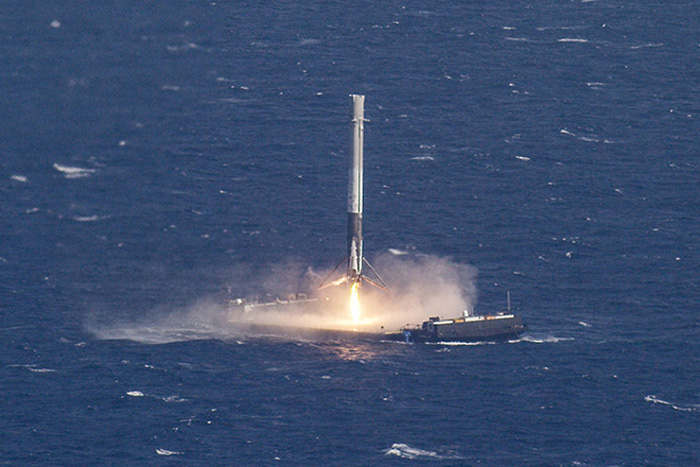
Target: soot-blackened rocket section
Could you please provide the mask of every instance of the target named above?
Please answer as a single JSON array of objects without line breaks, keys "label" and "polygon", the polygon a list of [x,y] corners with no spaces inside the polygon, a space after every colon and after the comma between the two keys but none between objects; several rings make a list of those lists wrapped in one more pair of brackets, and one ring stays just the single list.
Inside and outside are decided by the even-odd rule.
[{"label": "soot-blackened rocket section", "polygon": [[[351,97],[353,101],[352,124],[352,156],[349,167],[348,200],[347,214],[348,218],[347,237],[347,255],[326,278],[318,289],[320,289],[333,285],[338,285],[344,282],[349,282],[353,284],[365,281],[388,292],[386,284],[363,255],[362,217],[363,213],[363,181],[364,111],[365,96],[353,94]],[[347,270],[345,275],[333,281],[328,281],[334,273],[345,262],[347,262]],[[362,273],[363,264],[368,266],[378,281],[370,279]]]}]

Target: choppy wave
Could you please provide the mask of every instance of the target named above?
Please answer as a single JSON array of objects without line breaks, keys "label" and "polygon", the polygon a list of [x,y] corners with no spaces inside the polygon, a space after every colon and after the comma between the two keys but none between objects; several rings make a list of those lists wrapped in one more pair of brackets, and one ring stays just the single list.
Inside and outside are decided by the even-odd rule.
[{"label": "choppy wave", "polygon": [[596,90],[602,90],[602,88],[606,86],[606,84],[602,82],[587,82],[586,85],[587,87],[588,85],[589,89]]},{"label": "choppy wave", "polygon": [[34,365],[25,365],[25,368],[29,370],[30,372],[39,373],[52,373],[57,371],[55,369],[47,368],[38,368]]},{"label": "choppy wave", "polygon": [[177,326],[170,326],[166,325],[158,326],[142,326],[134,323],[134,325],[116,326],[90,329],[96,337],[103,340],[127,340],[144,344],[155,345],[198,340],[223,339],[234,337],[233,333],[228,333],[215,329],[207,329],[203,328],[199,329]]},{"label": "choppy wave", "polygon": [[645,48],[653,48],[660,47],[664,46],[664,43],[646,43],[648,44],[639,45],[630,47],[631,50],[635,50]]},{"label": "choppy wave", "polygon": [[601,138],[596,135],[583,135],[572,132],[566,129],[561,129],[559,133],[573,137],[585,142],[602,143],[608,144],[619,143],[621,140],[614,140],[605,138]]},{"label": "choppy wave", "polygon": [[558,42],[565,43],[586,43],[590,42],[586,39],[576,38],[562,38],[558,39]]},{"label": "choppy wave", "polygon": [[510,343],[525,342],[541,344],[546,343],[556,343],[569,341],[573,341],[575,338],[562,337],[558,337],[551,335],[537,335],[527,334],[516,340],[509,341]]},{"label": "choppy wave", "polygon": [[160,397],[160,400],[167,403],[180,403],[187,402],[190,400],[176,395],[173,395],[171,396]]},{"label": "choppy wave", "polygon": [[[566,338],[549,335],[534,335],[526,334],[516,339],[512,339],[507,341],[508,344],[514,344],[526,342],[539,344],[550,343],[556,343],[575,340],[572,338]],[[425,345],[454,346],[473,346],[492,345],[496,345],[503,342],[493,341],[472,341],[468,342],[458,341],[441,341],[437,342],[426,342]]]},{"label": "choppy wave", "polygon": [[478,341],[472,342],[450,341],[441,341],[439,342],[432,342],[434,343],[427,342],[426,345],[454,346],[472,346],[489,345],[493,345],[498,343],[494,341]]},{"label": "choppy wave", "polygon": [[52,373],[57,371],[55,370],[56,369],[36,367],[38,366],[35,364],[10,364],[12,365],[8,365],[8,367],[17,367],[24,368],[31,372],[36,373]]},{"label": "choppy wave", "polygon": [[668,406],[675,410],[687,412],[700,412],[700,404],[680,404],[673,402],[663,400],[658,398],[654,395],[647,395],[644,399],[645,401],[657,404]]},{"label": "choppy wave", "polygon": [[107,218],[103,216],[93,215],[91,216],[76,216],[72,218],[74,221],[81,222],[92,222],[104,219]]},{"label": "choppy wave", "polygon": [[182,455],[183,453],[184,452],[166,450],[166,449],[157,448],[155,452],[159,455],[167,456],[178,455]]},{"label": "choppy wave", "polygon": [[144,397],[153,398],[161,401],[167,403],[179,403],[188,402],[189,399],[181,397],[177,395],[166,396],[162,396],[147,394],[139,390],[126,391],[126,395],[132,397]]},{"label": "choppy wave", "polygon": [[94,173],[95,173],[95,169],[90,169],[79,167],[73,167],[61,165],[57,163],[53,163],[53,168],[58,171],[63,173],[66,178],[70,179],[81,178],[89,176]]},{"label": "choppy wave", "polygon": [[406,459],[437,459],[435,460],[463,459],[463,457],[452,454],[441,454],[437,452],[412,447],[403,443],[395,443],[389,448],[384,451],[385,455],[390,456],[395,456]]}]

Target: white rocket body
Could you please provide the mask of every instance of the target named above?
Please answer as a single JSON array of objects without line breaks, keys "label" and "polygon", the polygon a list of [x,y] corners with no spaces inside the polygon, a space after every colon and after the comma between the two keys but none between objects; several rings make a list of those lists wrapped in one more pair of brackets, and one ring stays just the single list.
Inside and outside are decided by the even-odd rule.
[{"label": "white rocket body", "polygon": [[348,265],[347,275],[351,282],[359,280],[362,273],[363,253],[362,221],[363,205],[363,140],[365,95],[352,95],[353,103],[353,139],[353,149],[349,172],[348,197],[348,229],[347,233]]},{"label": "white rocket body", "polygon": [[[364,109],[365,95],[353,95],[352,138],[353,142],[352,153],[349,169],[348,200],[347,255],[330,273],[318,288],[319,290],[330,286],[339,285],[348,281],[354,287],[359,286],[361,282],[366,282],[389,293],[389,288],[377,272],[363,256],[362,216],[363,212],[363,147]],[[344,275],[334,280],[330,279],[345,261],[348,269]],[[366,264],[374,276],[375,280],[369,278],[362,272],[363,264]]]}]

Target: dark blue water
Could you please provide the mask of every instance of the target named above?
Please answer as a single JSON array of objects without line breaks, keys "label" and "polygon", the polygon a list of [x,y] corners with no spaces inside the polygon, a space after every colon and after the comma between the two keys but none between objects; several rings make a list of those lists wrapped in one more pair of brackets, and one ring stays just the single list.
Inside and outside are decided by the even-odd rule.
[{"label": "dark blue water", "polygon": [[[15,465],[633,465],[697,465],[700,400],[699,236],[700,10],[696,1],[500,1],[490,2],[115,2],[3,2],[0,16],[0,463]],[[194,311],[222,300],[227,289],[238,295],[293,289],[305,271],[332,267],[343,253],[350,93],[367,94],[365,149],[365,250],[370,260],[391,250],[434,256],[479,270],[477,312],[502,308],[507,290],[531,329],[524,339],[501,345],[419,346],[350,341],[302,342],[230,335],[210,323],[191,319]]]}]

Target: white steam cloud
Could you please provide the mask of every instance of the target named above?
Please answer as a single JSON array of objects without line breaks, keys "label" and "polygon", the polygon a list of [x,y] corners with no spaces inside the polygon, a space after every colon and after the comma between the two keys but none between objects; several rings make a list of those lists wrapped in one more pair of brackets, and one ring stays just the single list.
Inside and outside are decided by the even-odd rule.
[{"label": "white steam cloud", "polygon": [[318,300],[294,305],[255,307],[247,311],[242,303],[230,305],[224,300],[201,300],[190,307],[165,313],[161,312],[146,313],[139,321],[100,323],[93,321],[87,324],[88,330],[101,339],[123,339],[152,344],[201,339],[239,339],[271,334],[294,339],[300,337],[296,330],[306,328],[376,332],[393,331],[405,325],[418,325],[432,316],[455,317],[473,309],[477,299],[476,280],[477,270],[470,266],[456,263],[449,259],[428,255],[399,255],[387,253],[377,258],[372,264],[391,288],[390,294],[363,283],[360,293],[361,320],[355,323],[351,318],[349,288],[346,283],[314,293],[315,289],[329,271],[316,272],[293,261],[286,261],[272,266],[266,275],[254,285],[249,283],[230,287],[231,290],[254,289],[262,291],[261,302],[278,300],[285,302],[298,291],[309,291],[308,296]]},{"label": "white steam cloud", "polygon": [[409,324],[413,325],[421,323],[431,316],[452,317],[461,316],[465,310],[471,313],[476,303],[477,297],[476,280],[477,272],[476,268],[454,262],[450,259],[427,255],[412,257],[385,254],[376,259],[375,268],[388,282],[392,290],[390,294],[379,291],[368,285],[364,285],[362,303],[363,312],[381,319],[386,328],[392,329]]}]

